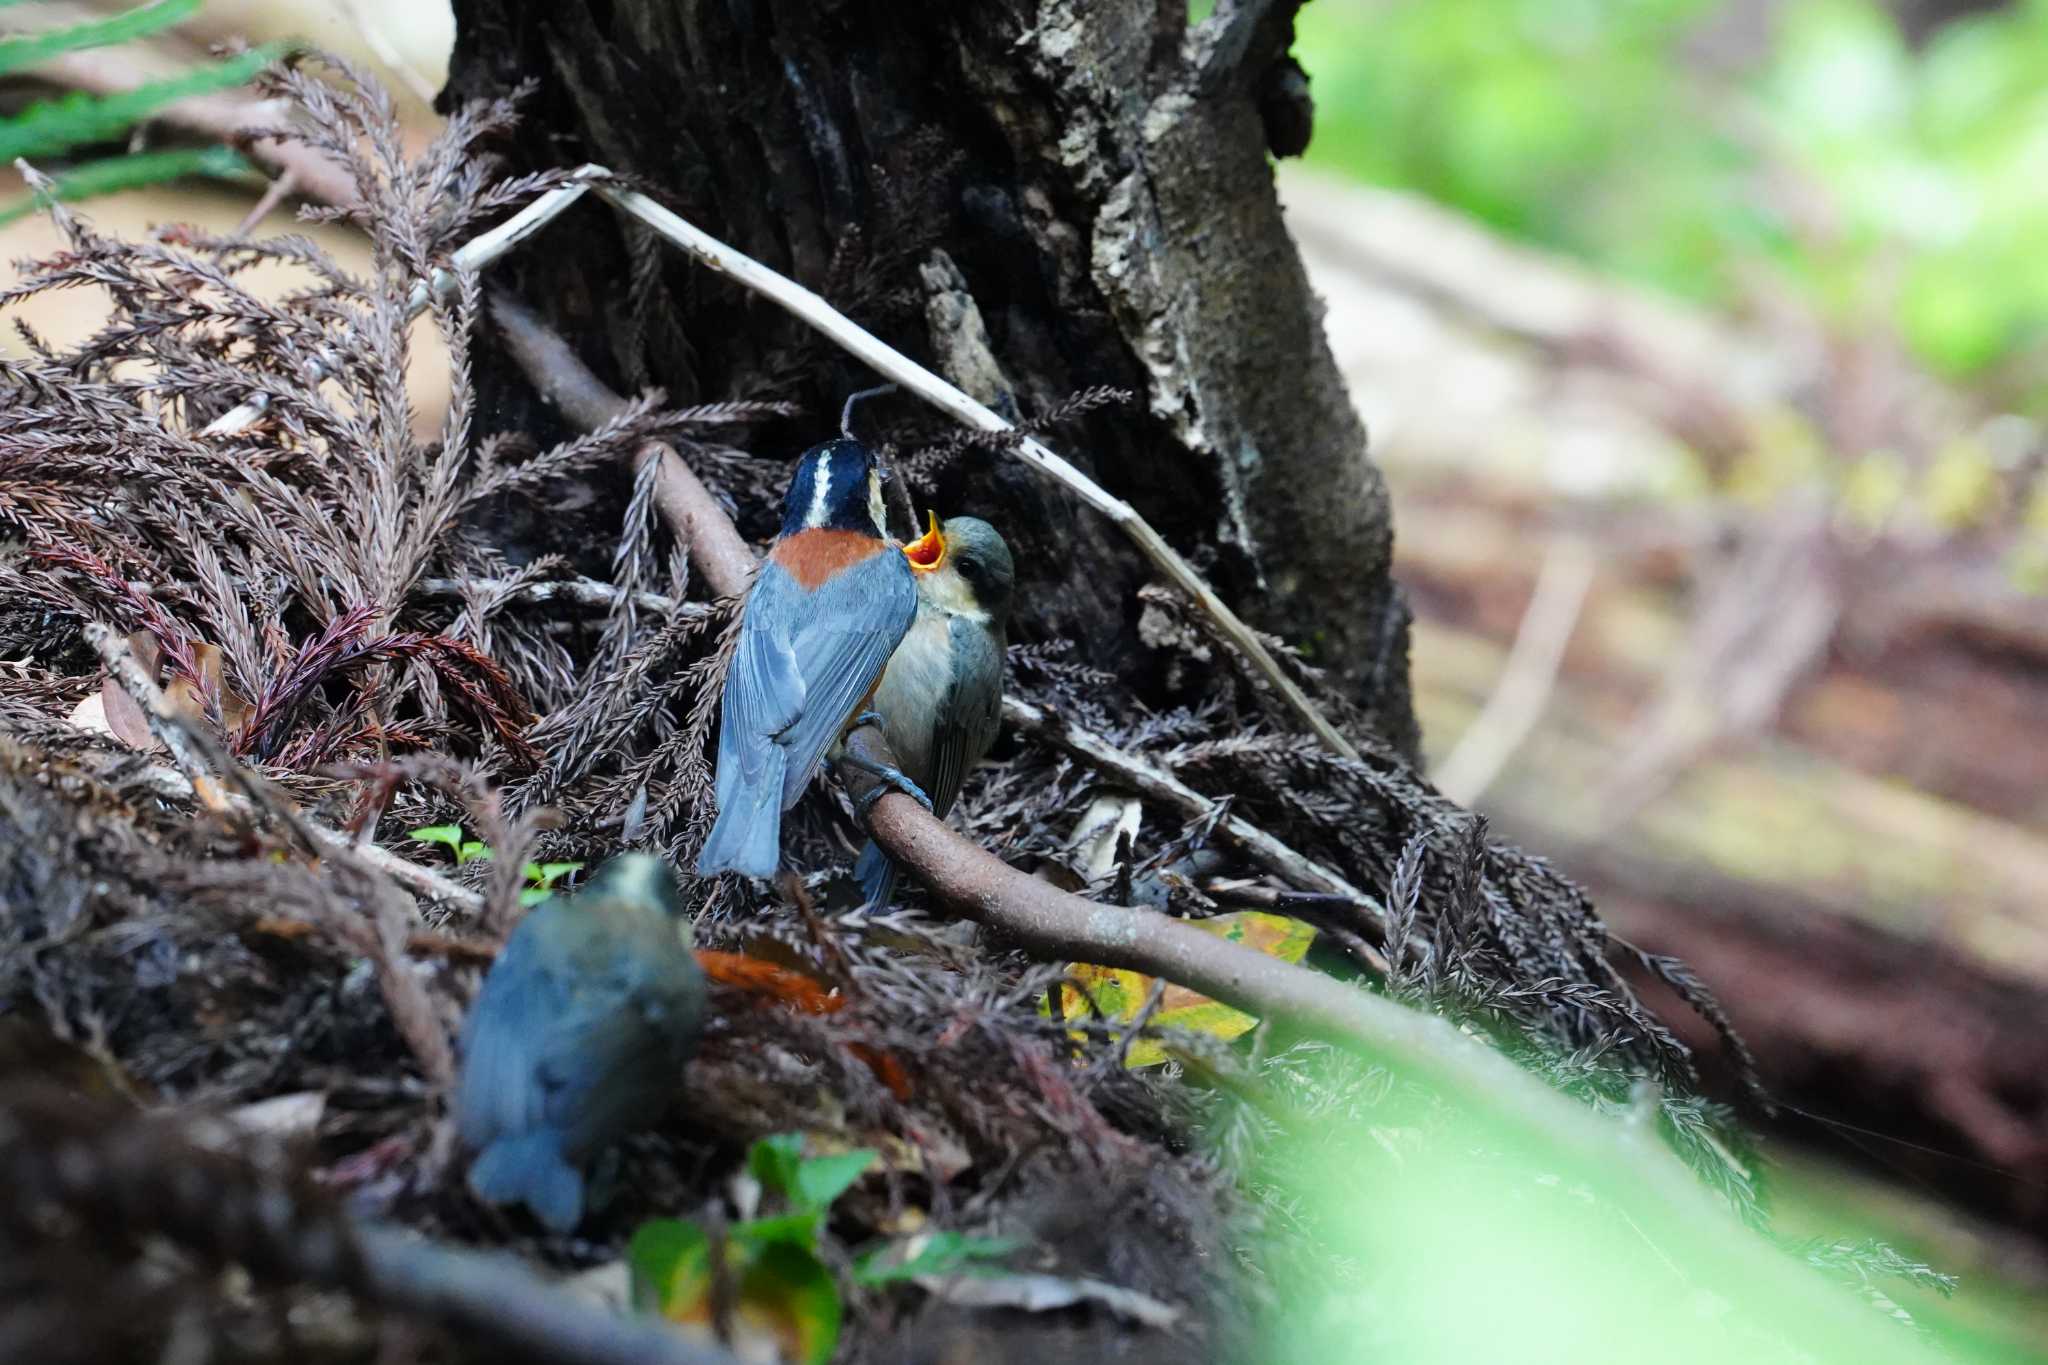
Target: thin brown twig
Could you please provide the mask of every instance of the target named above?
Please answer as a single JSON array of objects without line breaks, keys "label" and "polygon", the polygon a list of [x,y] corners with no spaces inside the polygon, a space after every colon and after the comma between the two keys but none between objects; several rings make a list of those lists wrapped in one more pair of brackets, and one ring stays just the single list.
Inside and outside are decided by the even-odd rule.
[{"label": "thin brown twig", "polygon": [[288,166],[271,179],[262,195],[243,218],[230,235],[238,238],[245,237],[295,188],[298,182],[297,168]]},{"label": "thin brown twig", "polygon": [[187,730],[174,716],[162,689],[147,675],[125,639],[102,622],[86,622],[81,635],[99,656],[110,677],[143,713],[153,735],[162,743],[188,784],[192,796],[210,809],[222,810],[226,802],[218,782]]},{"label": "thin brown twig", "polygon": [[[470,914],[480,914],[485,908],[484,896],[373,843],[356,844],[349,836],[301,816],[301,823],[322,855],[352,855],[410,891],[429,900],[442,902]],[[196,799],[195,789],[188,777],[171,768],[153,767],[133,776],[161,798],[176,801]],[[225,799],[230,808],[248,808],[245,798],[229,793]]]},{"label": "thin brown twig", "polygon": [[[1003,719],[1014,728],[1051,744],[1101,772],[1113,782],[1163,804],[1191,820],[1213,818],[1218,804],[1166,771],[1118,749],[1106,739],[1030,703],[1008,696],[1003,699]],[[1303,889],[1338,896],[1367,917],[1374,932],[1382,932],[1387,919],[1383,905],[1337,873],[1302,854],[1274,836],[1238,816],[1226,815],[1216,826],[1216,834],[1266,870]],[[1375,970],[1386,971],[1384,959],[1375,961]]]},{"label": "thin brown twig", "polygon": [[[655,506],[717,596],[744,593],[755,568],[755,557],[713,495],[666,442],[649,441],[635,455],[635,474],[649,460],[660,460],[654,491]],[[598,379],[559,335],[545,325],[517,299],[501,291],[492,295],[492,312],[511,355],[542,396],[559,408],[568,419],[587,430],[599,426],[622,410],[625,402]]]}]

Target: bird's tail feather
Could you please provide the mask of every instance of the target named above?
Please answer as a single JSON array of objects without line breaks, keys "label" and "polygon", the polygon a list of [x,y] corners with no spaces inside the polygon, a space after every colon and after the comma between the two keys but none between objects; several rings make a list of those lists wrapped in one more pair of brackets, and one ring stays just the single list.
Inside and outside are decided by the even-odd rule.
[{"label": "bird's tail feather", "polygon": [[887,907],[893,892],[898,870],[895,862],[870,839],[863,849],[855,865],[854,873],[863,890],[866,904],[879,909]]},{"label": "bird's tail feather", "polygon": [[763,802],[743,798],[722,804],[696,864],[699,875],[708,876],[728,869],[761,879],[773,876],[779,865],[781,810],[772,796]]},{"label": "bird's tail feather", "polygon": [[480,1199],[492,1204],[525,1203],[549,1229],[566,1235],[581,1221],[585,1185],[581,1173],[564,1159],[557,1135],[543,1131],[499,1139],[486,1146],[469,1169],[470,1187]]}]

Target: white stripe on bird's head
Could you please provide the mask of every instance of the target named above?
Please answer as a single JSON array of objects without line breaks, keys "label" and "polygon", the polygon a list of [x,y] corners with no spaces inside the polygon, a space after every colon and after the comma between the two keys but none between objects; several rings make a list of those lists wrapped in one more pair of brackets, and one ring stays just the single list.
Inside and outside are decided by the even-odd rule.
[{"label": "white stripe on bird's head", "polygon": [[815,529],[824,525],[830,514],[831,472],[831,454],[829,448],[819,449],[812,471],[813,484],[811,501],[804,523],[807,528]]}]

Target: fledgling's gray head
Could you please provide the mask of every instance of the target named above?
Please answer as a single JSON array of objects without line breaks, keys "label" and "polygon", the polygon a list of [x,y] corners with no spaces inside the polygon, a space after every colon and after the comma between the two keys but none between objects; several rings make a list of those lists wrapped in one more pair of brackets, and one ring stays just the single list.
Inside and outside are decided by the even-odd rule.
[{"label": "fledgling's gray head", "polygon": [[599,868],[577,893],[578,900],[615,902],[625,906],[657,908],[672,916],[682,916],[685,906],[679,882],[672,868],[664,859],[647,853],[629,852],[616,856]]},{"label": "fledgling's gray head", "polygon": [[971,592],[978,607],[999,624],[1007,618],[1014,582],[1014,565],[1012,555],[1003,538],[987,521],[969,516],[957,516],[946,520],[940,529],[945,548],[945,566],[957,572]]}]

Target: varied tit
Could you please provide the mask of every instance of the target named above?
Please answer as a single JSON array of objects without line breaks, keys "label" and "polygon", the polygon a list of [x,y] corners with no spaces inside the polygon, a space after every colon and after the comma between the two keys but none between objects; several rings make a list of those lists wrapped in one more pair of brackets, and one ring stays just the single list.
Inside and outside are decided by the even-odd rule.
[{"label": "varied tit", "polygon": [[647,854],[627,854],[610,861],[575,896],[544,901],[521,921],[489,972],[465,1026],[455,1110],[460,1137],[477,1154],[468,1181],[476,1196],[492,1204],[525,1203],[549,1229],[566,1234],[580,1222],[584,1205],[584,1168],[611,1142],[659,1118],[676,1091],[701,1027],[706,991],[675,876],[665,861]]},{"label": "varied tit", "polygon": [[[915,621],[892,656],[873,700],[880,726],[903,773],[928,793],[934,813],[942,817],[951,809],[966,776],[985,754],[998,733],[1005,650],[1005,629],[1014,578],[1012,553],[991,524],[973,517],[954,517],[941,524],[933,517],[926,536],[904,548],[917,582],[918,606]],[[892,893],[896,869],[893,861],[870,840],[854,868],[869,903],[884,906]]]},{"label": "varied tit", "polygon": [[[700,875],[730,870],[766,878],[778,869],[781,819],[866,702],[916,613],[918,594],[903,550],[885,538],[881,486],[873,456],[862,444],[844,436],[815,447],[801,460],[786,497],[783,527],[748,596],[723,695],[716,784],[717,818],[697,862]],[[924,799],[901,774],[891,771],[884,778]]]}]

